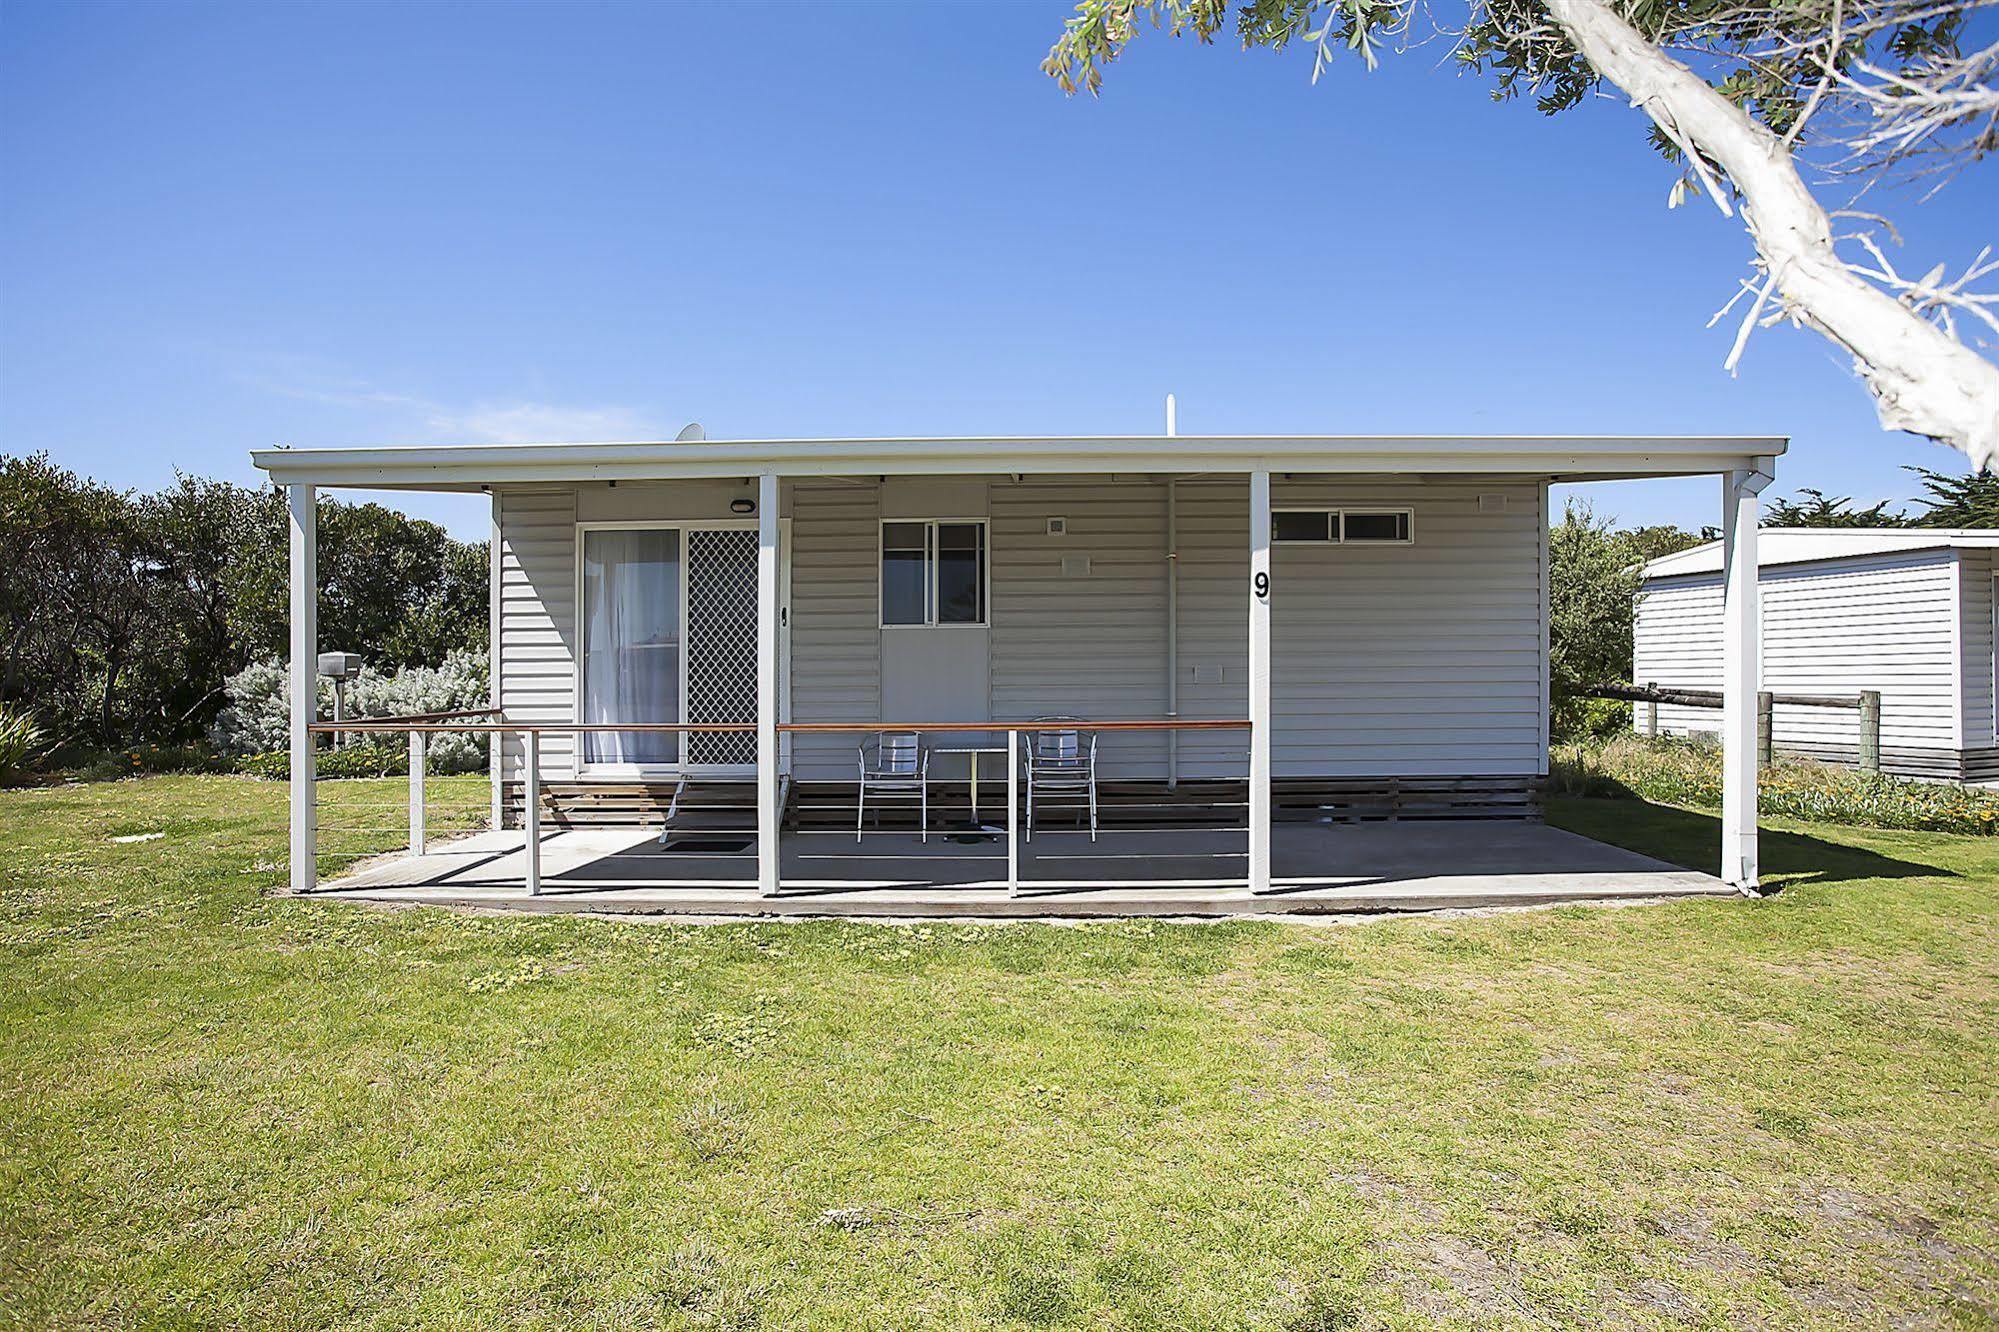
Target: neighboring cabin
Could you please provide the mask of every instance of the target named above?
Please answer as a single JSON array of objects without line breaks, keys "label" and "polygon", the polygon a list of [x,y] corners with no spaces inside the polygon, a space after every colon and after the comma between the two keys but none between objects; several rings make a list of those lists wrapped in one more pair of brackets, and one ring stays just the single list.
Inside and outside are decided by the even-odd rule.
[{"label": "neighboring cabin", "polygon": [[[1999,781],[1999,735],[1995,729],[1995,579],[1999,572],[1999,531],[1948,529],[1771,529],[1759,534],[1764,689],[1775,692],[1842,694],[1877,688],[1882,694],[1881,757],[1885,772],[1970,781]],[[1665,687],[1714,689],[1722,683],[1721,548],[1718,541],[1647,563],[1635,625],[1634,682]],[[1857,713],[1848,710],[1779,706],[1772,716],[1776,749],[1847,764],[1858,758]],[[1659,728],[1670,735],[1718,729],[1719,711],[1660,705]]]}]

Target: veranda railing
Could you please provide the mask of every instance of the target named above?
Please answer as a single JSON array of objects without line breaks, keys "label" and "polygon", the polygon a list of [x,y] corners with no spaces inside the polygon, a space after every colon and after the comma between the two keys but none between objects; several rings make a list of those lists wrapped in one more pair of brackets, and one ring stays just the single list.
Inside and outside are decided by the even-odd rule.
[{"label": "veranda railing", "polygon": [[[364,733],[408,733],[410,854],[426,854],[426,796],[427,736],[441,733],[523,736],[523,822],[526,889],[531,896],[541,892],[541,737],[546,734],[602,734],[756,733],[757,723],[629,723],[511,722],[497,708],[313,723],[308,726],[309,734]],[[1058,728],[1082,733],[1191,732],[1250,729],[1248,719],[1065,719],[1017,721],[778,723],[780,734],[869,734],[899,732],[1006,735],[1007,757],[1006,883],[1010,898],[1019,894],[1021,735]],[[779,837],[779,828],[758,828],[758,836]],[[498,830],[498,801],[493,809]]]}]

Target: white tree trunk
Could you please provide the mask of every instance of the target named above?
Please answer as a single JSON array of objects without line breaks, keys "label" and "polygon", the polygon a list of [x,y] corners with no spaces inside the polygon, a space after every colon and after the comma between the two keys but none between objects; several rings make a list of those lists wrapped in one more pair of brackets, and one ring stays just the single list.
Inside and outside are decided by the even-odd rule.
[{"label": "white tree trunk", "polygon": [[1830,220],[1801,178],[1787,145],[1625,22],[1600,0],[1547,0],[1550,14],[1592,66],[1649,114],[1671,137],[1720,166],[1741,195],[1745,221],[1788,312],[1846,349],[1872,394],[1883,426],[1929,436],[1964,451],[1980,468],[1999,468],[1999,368],[1849,269],[1835,251]]}]

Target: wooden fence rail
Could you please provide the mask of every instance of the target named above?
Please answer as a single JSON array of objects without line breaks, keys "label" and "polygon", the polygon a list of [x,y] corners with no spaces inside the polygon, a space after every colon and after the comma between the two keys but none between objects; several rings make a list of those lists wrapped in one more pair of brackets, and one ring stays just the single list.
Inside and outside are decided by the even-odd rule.
[{"label": "wooden fence rail", "polygon": [[[1881,696],[1879,690],[1863,690],[1854,695],[1794,694],[1760,690],[1757,695],[1757,746],[1759,762],[1767,766],[1774,760],[1773,715],[1775,705],[1853,710],[1859,713],[1858,766],[1865,770],[1880,771],[1880,738]],[[1645,705],[1643,731],[1647,736],[1658,736],[1658,706],[1662,703],[1675,706],[1719,709],[1724,705],[1721,691],[1648,685],[1604,684],[1580,691],[1585,696],[1636,702]]]}]

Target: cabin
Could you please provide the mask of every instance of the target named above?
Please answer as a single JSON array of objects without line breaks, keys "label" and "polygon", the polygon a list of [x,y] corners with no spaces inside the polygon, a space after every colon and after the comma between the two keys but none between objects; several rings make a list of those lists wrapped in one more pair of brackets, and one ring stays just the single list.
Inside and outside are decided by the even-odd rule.
[{"label": "cabin", "polygon": [[[653,833],[660,857],[698,845],[740,856],[761,895],[822,879],[833,852],[798,850],[806,833],[857,841],[871,858],[910,832],[912,861],[867,875],[874,884],[952,881],[951,860],[981,836],[1004,840],[1005,866],[976,870],[1013,893],[1059,856],[1051,839],[1086,834],[1091,855],[1042,878],[1088,884],[1123,861],[1163,883],[1231,882],[1253,896],[1353,869],[1298,828],[1377,820],[1428,829],[1397,844],[1405,851],[1547,834],[1500,827],[1532,824],[1548,763],[1548,487],[1564,480],[1719,475],[1725,523],[1752,552],[1756,499],[1785,443],[1773,438],[1172,436],[744,441],[259,450],[254,461],[290,493],[293,518],[294,887],[316,886],[315,743],[330,724],[312,714],[315,492],[326,487],[451,491],[491,497],[493,698],[485,716],[373,721],[378,730],[472,729],[493,734],[492,830],[513,833],[533,893],[545,835],[618,828],[633,852]],[[1754,886],[1753,772],[1733,769],[1722,878],[1733,888]],[[1126,833],[1191,825],[1232,829],[1228,847],[1104,849]],[[915,774],[869,786],[870,762],[919,763]],[[1728,604],[1744,625],[1756,614],[1752,580]],[[645,874],[700,878],[684,859]],[[1737,687],[1731,706],[1752,726],[1750,695]]]},{"label": "cabin", "polygon": [[[1759,595],[1762,606],[1762,689],[1780,696],[1770,715],[1773,749],[1839,764],[1854,764],[1860,756],[1859,716],[1852,710],[1785,704],[1784,694],[1833,695],[1879,692],[1879,767],[1892,774],[1966,782],[1999,782],[1999,712],[1995,712],[1995,607],[1999,607],[1999,532],[1955,529],[1769,529],[1759,533]],[[1714,688],[1722,674],[1722,543],[1714,542],[1649,562],[1644,569],[1634,628],[1634,681],[1663,688]],[[1712,710],[1662,704],[1639,712],[1637,726],[1677,735],[1712,733],[1720,724]]]}]

